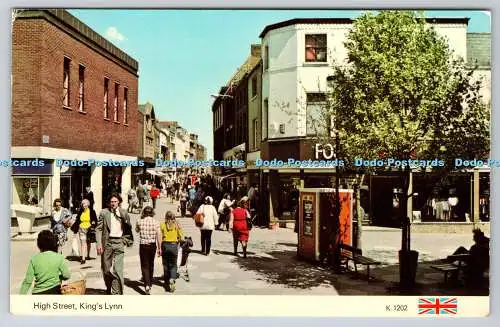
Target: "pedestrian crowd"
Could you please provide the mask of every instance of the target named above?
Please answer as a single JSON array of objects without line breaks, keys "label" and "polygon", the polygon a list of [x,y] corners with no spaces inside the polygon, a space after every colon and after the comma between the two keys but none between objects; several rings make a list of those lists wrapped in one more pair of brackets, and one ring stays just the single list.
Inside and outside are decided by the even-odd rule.
[{"label": "pedestrian crowd", "polygon": [[[243,258],[247,258],[247,246],[256,211],[256,204],[250,200],[256,198],[257,189],[254,185],[249,192],[236,201],[227,192],[223,197],[219,197],[220,192],[211,180],[196,176],[190,178],[162,181],[158,187],[149,183],[143,184],[139,183],[128,192],[129,205],[127,209],[121,208],[122,198],[118,193],[111,193],[106,206],[98,215],[93,207],[94,201],[92,192],[87,190],[92,197],[84,197],[75,217],[67,208],[62,207],[62,199],[56,199],[53,204],[54,208],[51,218],[51,229],[39,233],[37,243],[40,252],[31,258],[21,289],[21,294],[27,294],[32,286],[31,294],[61,294],[63,281],[70,279],[70,272],[62,251],[68,239],[67,230],[73,231],[72,253],[79,253],[78,258],[82,265],[90,259],[91,245],[95,244],[97,255],[101,256],[101,267],[107,295],[123,294],[124,282],[123,272],[125,248],[133,246],[134,240],[133,229],[138,234],[140,264],[145,294],[150,294],[153,278],[155,256],[162,257],[164,287],[167,292],[175,292],[179,267],[186,267],[186,274],[188,278],[186,262],[193,243],[191,237],[187,237],[175,217],[175,212],[167,211],[163,216],[165,220],[161,223],[155,219],[156,201],[160,196],[165,196],[172,202],[179,201],[178,211],[181,217],[186,217],[188,210],[200,229],[201,238],[200,242],[201,254],[209,255],[211,251],[212,235],[214,230],[225,230],[233,234],[233,254],[237,256],[238,245],[242,244]],[[142,214],[133,228],[129,214],[134,212]],[[215,204],[214,197],[220,198]],[[151,205],[144,205],[151,200]]]}]

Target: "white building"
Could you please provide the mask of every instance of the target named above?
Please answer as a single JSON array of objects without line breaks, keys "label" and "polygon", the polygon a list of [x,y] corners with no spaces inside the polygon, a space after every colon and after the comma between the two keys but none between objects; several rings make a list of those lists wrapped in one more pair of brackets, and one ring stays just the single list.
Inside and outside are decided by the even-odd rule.
[{"label": "white building", "polygon": [[[326,90],[326,77],[332,74],[333,62],[345,62],[347,52],[343,44],[353,24],[353,20],[345,18],[314,18],[312,19],[294,19],[267,26],[261,34],[263,59],[262,92],[262,140],[271,139],[306,137],[315,133],[313,123],[315,115],[314,111],[324,100],[324,94]],[[451,48],[457,56],[467,59],[467,18],[438,18],[427,21],[433,24],[437,32],[448,39]]]}]

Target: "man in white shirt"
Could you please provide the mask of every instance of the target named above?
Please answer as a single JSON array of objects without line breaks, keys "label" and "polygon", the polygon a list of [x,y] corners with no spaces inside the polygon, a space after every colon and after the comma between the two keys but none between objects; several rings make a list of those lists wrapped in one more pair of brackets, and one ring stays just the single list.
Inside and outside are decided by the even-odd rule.
[{"label": "man in white shirt", "polygon": [[124,246],[130,247],[133,243],[133,239],[132,228],[129,215],[126,210],[119,207],[123,199],[117,194],[112,194],[109,201],[109,207],[102,210],[98,218],[96,230],[97,254],[102,255],[101,260],[101,266],[106,287],[107,294],[123,294],[123,272]]}]

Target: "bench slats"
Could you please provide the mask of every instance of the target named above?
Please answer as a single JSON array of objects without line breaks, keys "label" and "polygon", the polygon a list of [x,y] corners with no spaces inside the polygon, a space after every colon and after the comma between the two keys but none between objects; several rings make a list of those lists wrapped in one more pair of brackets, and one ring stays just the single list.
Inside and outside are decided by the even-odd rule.
[{"label": "bench slats", "polygon": [[458,267],[452,264],[442,264],[438,265],[432,265],[431,268],[437,270],[445,272],[451,271],[455,271],[458,270]]}]

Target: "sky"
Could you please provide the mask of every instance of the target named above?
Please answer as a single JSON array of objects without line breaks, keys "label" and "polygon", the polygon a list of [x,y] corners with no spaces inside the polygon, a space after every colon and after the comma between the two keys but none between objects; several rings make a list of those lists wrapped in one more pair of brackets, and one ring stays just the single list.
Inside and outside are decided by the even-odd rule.
[{"label": "sky", "polygon": [[[221,86],[225,85],[250,54],[250,45],[260,43],[259,35],[265,26],[293,18],[343,17],[354,18],[360,15],[362,11],[341,10],[168,10],[78,9],[69,12],[139,62],[139,105],[148,102],[153,103],[158,120],[176,121],[190,132],[199,135],[199,140],[207,149],[207,158],[213,158],[212,117],[211,107],[213,102],[212,94],[216,94]],[[470,17],[468,32],[491,32],[491,20],[488,11],[425,11],[427,17]]]}]

